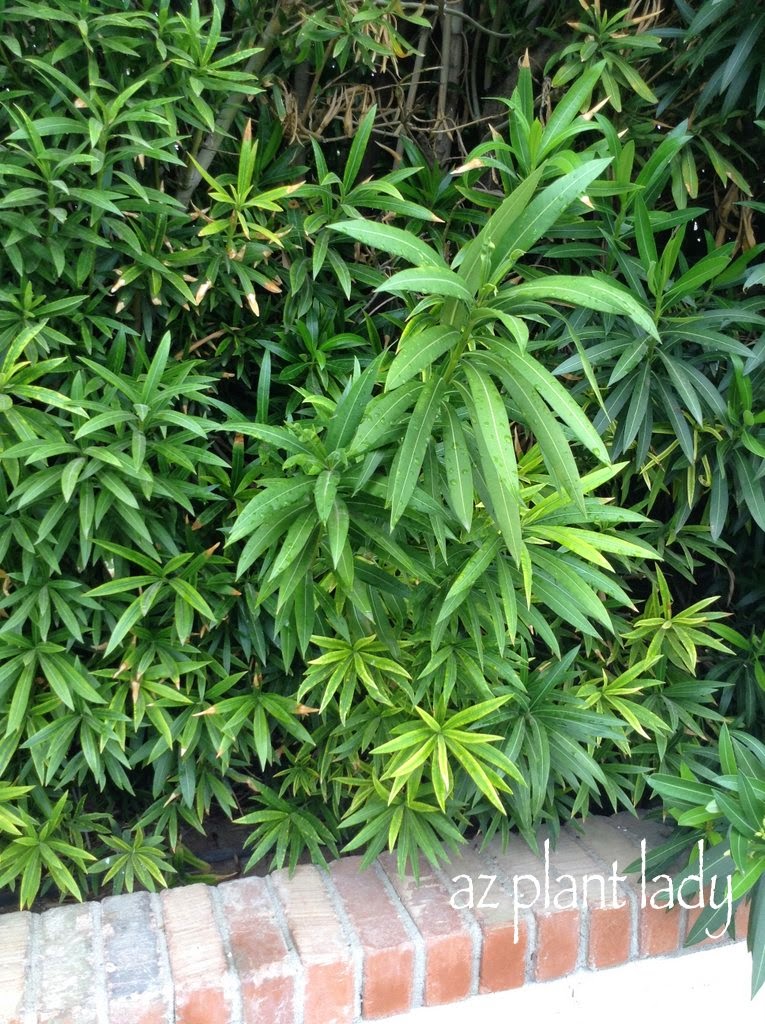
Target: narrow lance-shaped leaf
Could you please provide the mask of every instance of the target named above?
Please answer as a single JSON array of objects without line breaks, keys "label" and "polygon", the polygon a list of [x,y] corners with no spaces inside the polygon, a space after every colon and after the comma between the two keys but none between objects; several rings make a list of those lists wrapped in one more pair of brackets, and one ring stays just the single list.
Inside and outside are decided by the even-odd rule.
[{"label": "narrow lance-shaped leaf", "polygon": [[734,453],[734,463],[737,481],[747,507],[750,513],[760,529],[765,530],[765,497],[762,480],[757,478],[756,474],[749,460],[743,456],[737,449]]},{"label": "narrow lance-shaped leaf", "polygon": [[533,432],[539,444],[543,457],[557,487],[566,492],[584,513],[584,499],[579,475],[576,464],[560,425],[535,392],[513,376],[500,361],[489,355],[479,354],[475,359],[502,380],[510,396],[518,407],[525,423]]},{"label": "narrow lance-shaped leaf", "polygon": [[373,104],[361,120],[356,130],[352,144],[347,158],[342,181],[343,192],[347,193],[351,188],[359,172],[374,124],[377,108],[376,104]]},{"label": "narrow lance-shaped leaf", "polygon": [[401,447],[397,453],[392,467],[389,494],[391,506],[391,528],[401,518],[415,489],[429,439],[445,393],[445,383],[440,379],[433,377],[423,387],[409,422]]},{"label": "narrow lance-shaped leaf", "polygon": [[338,476],[333,470],[324,470],[317,478],[314,493],[314,499],[321,523],[326,524],[329,515],[333,506],[338,486]]},{"label": "narrow lance-shaped leaf", "polygon": [[499,537],[495,537],[482,544],[478,550],[472,554],[460,571],[447,593],[436,621],[439,622],[449,617],[465,598],[472,587],[486,572],[493,561],[500,547]]},{"label": "narrow lance-shaped leaf", "polygon": [[314,488],[316,480],[300,476],[286,479],[269,480],[261,492],[248,502],[239,515],[229,535],[226,546],[251,533],[268,518],[291,507],[300,507]]},{"label": "narrow lance-shaped leaf", "polygon": [[707,283],[719,275],[730,263],[733,253],[733,242],[728,244],[708,254],[689,268],[665,294],[664,299],[665,306],[670,307],[679,299],[700,289]]},{"label": "narrow lance-shaped leaf", "polygon": [[633,201],[634,213],[634,229],[639,255],[647,272],[653,263],[654,267],[658,262],[658,256],[656,244],[647,208],[641,196],[637,195]]},{"label": "narrow lance-shaped leaf", "polygon": [[528,206],[542,176],[542,168],[538,168],[530,175],[508,196],[491,216],[476,237],[460,250],[454,260],[453,267],[459,269],[459,274],[464,280],[471,293],[476,293],[481,283],[481,273],[482,259],[488,260],[490,254],[508,234],[512,226]]},{"label": "narrow lance-shaped leaf", "polygon": [[347,449],[349,454],[357,454],[373,449],[383,442],[388,431],[396,427],[414,404],[421,388],[421,382],[412,380],[390,392],[374,397],[367,407],[361,422]]},{"label": "narrow lance-shaped leaf", "polygon": [[340,497],[335,497],[333,504],[326,522],[327,538],[329,545],[333,568],[337,569],[347,538],[349,526],[349,513],[345,503]]},{"label": "narrow lance-shaped leaf", "polygon": [[382,356],[378,356],[360,375],[351,385],[337,404],[335,412],[326,435],[325,442],[328,451],[333,451],[347,446],[361,421],[372,394]]},{"label": "narrow lance-shaped leaf", "polygon": [[360,219],[339,222],[329,226],[329,230],[336,231],[361,243],[399,257],[416,266],[423,267],[435,267],[446,269],[446,263],[438,253],[411,232],[390,225]]},{"label": "narrow lance-shaped leaf", "polygon": [[170,585],[182,599],[186,603],[208,619],[214,620],[214,614],[209,605],[195,587],[186,580],[179,578],[173,578],[168,581]]},{"label": "narrow lance-shaped leaf", "polygon": [[491,379],[486,374],[478,374],[472,367],[465,365],[465,370],[470,387],[470,414],[479,451],[485,487],[493,516],[516,563],[522,558],[524,549],[520,521],[520,492],[513,440],[504,404]]},{"label": "narrow lance-shaped leaf", "polygon": [[316,512],[310,508],[293,522],[286,534],[268,577],[267,582],[271,582],[284,573],[303,552],[310,540],[316,528]]},{"label": "narrow lance-shaped leaf", "polygon": [[467,531],[471,528],[474,504],[474,493],[471,460],[462,426],[456,414],[447,403],[444,407],[444,428],[443,432],[444,458],[448,497],[454,513]]},{"label": "narrow lance-shaped leaf", "polygon": [[610,459],[604,442],[582,410],[560,381],[549,372],[532,356],[527,352],[521,352],[510,343],[503,339],[496,338],[491,341],[489,349],[503,360],[511,373],[519,377],[545,401],[555,413],[570,429],[578,441],[602,462],[608,464]]},{"label": "narrow lance-shaped leaf", "polygon": [[511,305],[520,304],[526,301],[540,301],[561,302],[572,306],[589,308],[602,312],[627,315],[653,338],[659,339],[658,331],[651,315],[627,290],[601,278],[581,276],[549,275],[536,280],[509,287],[500,294],[500,299]]},{"label": "narrow lance-shaped leaf", "polygon": [[463,368],[473,401],[476,418],[474,427],[480,434],[487,451],[494,465],[500,480],[510,494],[517,498],[520,492],[516,459],[513,439],[504,402],[492,380],[487,373],[478,371],[471,365],[466,363]]},{"label": "narrow lance-shaped leaf", "polygon": [[379,291],[400,292],[411,292],[455,298],[468,304],[472,302],[473,295],[458,275],[448,268],[427,266],[404,270],[397,272],[375,290]]},{"label": "narrow lance-shaped leaf", "polygon": [[[582,106],[590,96],[594,87],[599,80],[605,61],[599,61],[597,64],[585,71],[569,89],[556,105],[545,126],[538,154],[538,158],[543,158],[559,145],[567,130],[579,115]],[[586,124],[583,118],[581,124]]]},{"label": "narrow lance-shaped leaf", "polygon": [[420,330],[414,330],[404,335],[399,343],[397,354],[388,371],[385,387],[386,391],[392,390],[430,366],[434,361],[454,347],[460,336],[458,331],[441,326],[433,326]]},{"label": "narrow lance-shaped leaf", "polygon": [[752,896],[750,910],[750,921],[747,936],[747,947],[752,955],[752,983],[751,992],[753,997],[765,983],[765,874],[763,874],[757,883]]},{"label": "narrow lance-shaped leaf", "polygon": [[507,271],[513,252],[525,253],[554,225],[562,213],[611,162],[611,158],[592,160],[571,171],[548,186],[534,199],[501,238],[497,238],[495,246],[490,258],[492,282],[498,283]]},{"label": "narrow lance-shaped leaf", "polygon": [[285,427],[245,421],[230,421],[222,424],[219,429],[255,438],[273,445],[293,455],[298,454],[315,455],[314,451],[309,445],[302,441],[291,431]]}]

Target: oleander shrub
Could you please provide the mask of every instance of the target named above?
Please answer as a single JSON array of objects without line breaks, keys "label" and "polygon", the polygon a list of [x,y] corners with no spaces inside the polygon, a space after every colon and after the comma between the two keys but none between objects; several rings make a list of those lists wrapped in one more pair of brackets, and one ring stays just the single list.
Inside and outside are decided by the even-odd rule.
[{"label": "oleander shrub", "polygon": [[[667,778],[710,777],[719,735],[728,777],[762,735],[765,672],[758,610],[765,525],[761,204],[761,96],[742,109],[752,61],[734,75],[730,13],[711,43],[688,3],[662,15],[634,4],[618,14],[591,3],[571,26],[569,5],[466,3],[438,13],[397,2],[146,3],[135,0],[18,0],[0,13],[0,217],[5,241],[0,281],[0,881],[25,907],[47,892],[74,897],[211,875],[188,841],[224,816],[243,826],[248,866],[395,848],[401,868],[440,860],[470,835],[524,834],[599,810],[648,806]],[[452,56],[433,79],[427,61],[438,48]],[[523,56],[543,18],[543,47]]]}]

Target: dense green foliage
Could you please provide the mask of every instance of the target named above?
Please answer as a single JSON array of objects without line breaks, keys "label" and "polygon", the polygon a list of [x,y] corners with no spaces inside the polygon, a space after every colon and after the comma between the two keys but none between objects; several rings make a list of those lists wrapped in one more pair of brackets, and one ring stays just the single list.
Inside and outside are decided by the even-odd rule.
[{"label": "dense green foliage", "polygon": [[[708,780],[701,782],[685,769],[678,777],[655,773],[650,780],[651,786],[660,794],[681,828],[651,854],[651,869],[658,871],[668,870],[686,850],[690,831],[696,847],[688,865],[677,874],[674,881],[697,893],[701,883],[708,890],[715,885],[714,879],[730,879],[730,898],[736,905],[745,897],[751,900],[747,945],[753,956],[752,995],[765,983],[765,936],[762,907],[765,869],[765,744],[744,732],[734,736],[725,723],[720,730],[718,756],[713,758]],[[726,912],[721,907],[713,908],[710,902],[698,916],[688,936],[690,944],[726,927]],[[698,850],[704,850],[703,863]]]},{"label": "dense green foliage", "polygon": [[723,2],[608,12],[597,4],[453,3],[446,9],[393,2],[151,3],[134,0],[19,0],[0,15],[0,221],[5,239],[0,291],[0,879],[27,905],[50,888],[79,897],[103,884],[152,887],[200,868],[183,839],[219,814],[249,825],[249,859],[294,865],[300,856],[395,847],[402,863],[439,859],[476,829],[485,837],[517,828],[533,844],[537,825],[650,801],[650,773],[660,779],[730,779],[746,756],[746,786],[765,788],[752,745],[763,735],[765,684],[761,625],[765,455],[762,194],[764,76],[755,58],[764,20]]}]

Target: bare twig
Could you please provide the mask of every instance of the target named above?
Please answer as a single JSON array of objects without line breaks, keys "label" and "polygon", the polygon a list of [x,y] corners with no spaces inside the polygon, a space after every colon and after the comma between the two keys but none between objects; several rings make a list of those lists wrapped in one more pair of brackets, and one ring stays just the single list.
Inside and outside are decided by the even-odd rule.
[{"label": "bare twig", "polygon": [[417,46],[417,52],[405,103],[398,130],[399,135],[396,148],[396,161],[400,161],[403,154],[403,132],[411,117],[422,72],[427,42],[431,31],[430,27],[423,27],[420,33]]},{"label": "bare twig", "polygon": [[[442,66],[438,94],[435,127],[441,129],[455,125],[457,106],[456,93],[462,67],[463,39],[459,17],[462,12],[462,0],[459,0],[459,5],[444,4],[444,12],[442,20]],[[434,156],[439,164],[445,163],[449,156],[451,145],[451,134],[445,133],[437,138],[434,148]]]},{"label": "bare twig", "polygon": [[415,2],[417,0],[405,0],[401,4],[402,9],[414,9],[418,11],[427,11],[442,14],[448,13],[470,24],[483,33],[499,39],[514,39],[514,33],[504,33],[488,28],[466,13],[461,6],[461,0],[453,0],[453,3],[432,4]]}]

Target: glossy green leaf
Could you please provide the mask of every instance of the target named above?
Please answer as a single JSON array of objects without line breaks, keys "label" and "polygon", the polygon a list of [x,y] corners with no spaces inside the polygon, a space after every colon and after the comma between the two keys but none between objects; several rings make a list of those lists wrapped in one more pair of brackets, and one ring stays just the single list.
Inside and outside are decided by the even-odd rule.
[{"label": "glossy green leaf", "polygon": [[444,397],[445,385],[442,380],[432,377],[422,388],[391,470],[391,479],[389,487],[389,497],[391,509],[391,527],[401,518],[411,498],[417,484],[427,446]]},{"label": "glossy green leaf", "polygon": [[620,313],[628,316],[652,337],[658,339],[658,332],[651,314],[629,292],[613,283],[598,278],[552,276],[513,286],[507,294],[508,300],[514,304],[530,300],[561,302],[575,306],[581,306],[609,313]]},{"label": "glossy green leaf", "polygon": [[405,334],[399,343],[397,353],[388,371],[385,387],[387,391],[393,390],[425,369],[456,345],[460,337],[457,331],[438,326],[432,326],[419,331],[415,329]]},{"label": "glossy green leaf", "polygon": [[377,291],[401,292],[405,293],[410,292],[456,298],[467,304],[471,304],[473,296],[462,280],[454,271],[439,266],[425,266],[413,269],[400,271],[394,274],[378,287]]},{"label": "glossy green leaf", "polygon": [[359,219],[360,220],[343,221],[330,225],[330,230],[337,231],[361,243],[402,258],[418,267],[432,267],[446,269],[446,265],[442,257],[424,242],[411,232],[390,225]]},{"label": "glossy green leaf", "polygon": [[471,460],[463,428],[457,415],[447,403],[443,407],[444,417],[444,429],[443,433],[444,451],[444,465],[448,495],[452,510],[467,532],[471,528],[474,505],[474,490]]},{"label": "glossy green leaf", "polygon": [[304,505],[308,496],[313,490],[315,484],[314,480],[303,477],[292,477],[292,478],[269,480],[265,482],[262,490],[243,507],[232,528],[226,543],[228,545],[250,534],[270,517],[291,508],[299,508]]}]

